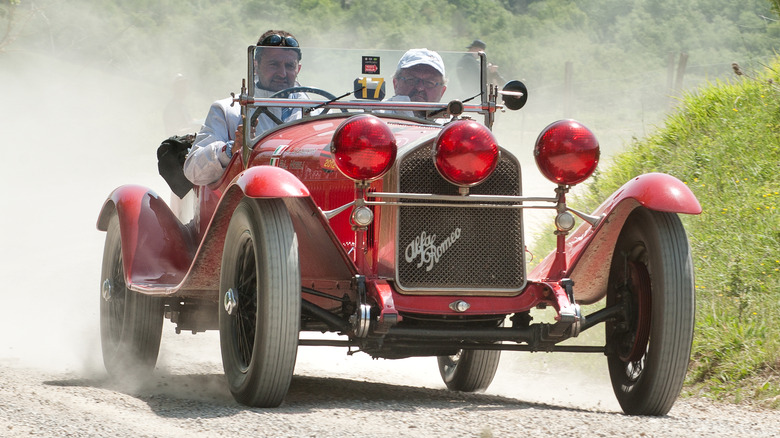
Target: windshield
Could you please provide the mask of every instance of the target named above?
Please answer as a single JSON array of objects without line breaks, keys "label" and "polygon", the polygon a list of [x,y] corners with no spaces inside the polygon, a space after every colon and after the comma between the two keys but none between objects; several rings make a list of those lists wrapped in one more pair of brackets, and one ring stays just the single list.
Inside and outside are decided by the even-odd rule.
[{"label": "windshield", "polygon": [[[370,85],[382,83],[385,87],[385,98],[390,98],[396,95],[393,78],[405,51],[388,50],[332,49],[309,49],[303,48],[299,81],[303,85],[323,88],[337,95],[352,91],[355,79],[365,78]],[[443,81],[444,92],[439,100],[445,102],[455,99],[464,101],[480,93],[479,74],[479,61],[472,53],[462,52],[435,52],[440,56],[445,70]],[[472,74],[459,75],[458,65],[465,56],[471,58],[471,65],[474,69]],[[410,58],[411,63],[420,62],[410,69],[426,64],[425,52],[421,52],[416,58],[413,54]],[[403,81],[395,81],[403,88]],[[477,96],[476,101],[480,100]]]},{"label": "windshield", "polygon": [[419,109],[414,105],[434,104],[441,108],[454,99],[467,104],[466,112],[471,111],[483,112],[482,102],[488,98],[481,95],[482,86],[480,82],[481,63],[486,61],[474,52],[436,52],[425,49],[399,50],[297,48],[262,46],[249,48],[249,60],[256,60],[249,66],[255,77],[255,83],[262,88],[279,91],[279,85],[263,87],[261,82],[270,83],[271,79],[264,71],[266,65],[259,61],[268,50],[300,51],[300,70],[297,76],[297,85],[326,91],[321,94],[306,92],[310,100],[326,101],[336,97],[341,105],[350,105],[347,109],[382,109],[397,103],[411,105],[403,109]]}]

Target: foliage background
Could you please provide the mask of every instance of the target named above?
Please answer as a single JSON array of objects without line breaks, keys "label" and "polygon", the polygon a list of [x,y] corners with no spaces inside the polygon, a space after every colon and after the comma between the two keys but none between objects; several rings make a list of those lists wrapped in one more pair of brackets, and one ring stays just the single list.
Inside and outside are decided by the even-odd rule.
[{"label": "foliage background", "polygon": [[[163,84],[179,73],[186,73],[207,102],[238,88],[237,73],[243,71],[244,49],[268,28],[283,28],[296,34],[304,46],[406,49],[423,46],[440,51],[463,50],[475,37],[487,41],[490,60],[501,67],[503,77],[523,79],[534,94],[532,112],[549,121],[549,112],[607,124],[600,119],[610,116],[611,129],[628,138],[636,132],[643,134],[668,108],[669,96],[677,93],[668,75],[682,52],[689,55],[683,89],[690,89],[705,80],[729,76],[731,62],[756,66],[772,56],[780,30],[770,0],[691,0],[684,2],[673,0],[432,0],[423,3],[413,0],[290,0],[282,3],[265,0],[228,1],[224,0],[1,0],[0,25],[5,24],[7,31],[0,44],[0,50],[42,53]],[[575,99],[565,115],[563,100],[564,63],[573,62]]]}]

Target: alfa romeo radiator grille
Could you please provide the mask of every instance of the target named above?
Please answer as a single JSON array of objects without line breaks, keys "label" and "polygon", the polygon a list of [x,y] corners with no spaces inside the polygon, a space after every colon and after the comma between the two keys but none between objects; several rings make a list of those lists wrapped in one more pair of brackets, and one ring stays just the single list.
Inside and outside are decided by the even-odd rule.
[{"label": "alfa romeo radiator grille", "polygon": [[[397,269],[399,286],[407,292],[442,291],[472,291],[518,291],[524,286],[524,246],[522,236],[522,214],[520,209],[413,206],[415,201],[407,201],[399,208]],[[399,167],[400,191],[406,193],[422,193],[458,195],[457,187],[449,183],[440,176],[433,165],[430,145],[421,148],[405,157]],[[501,159],[492,177],[470,190],[472,194],[506,195],[520,195],[520,168],[513,159]]]}]

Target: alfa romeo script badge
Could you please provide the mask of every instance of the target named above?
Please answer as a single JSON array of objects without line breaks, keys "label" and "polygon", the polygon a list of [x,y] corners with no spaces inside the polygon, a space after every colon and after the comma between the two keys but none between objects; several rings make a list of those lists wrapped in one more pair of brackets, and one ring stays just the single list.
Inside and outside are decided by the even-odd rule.
[{"label": "alfa romeo script badge", "polygon": [[426,271],[431,271],[435,265],[449,248],[461,237],[461,229],[457,228],[440,243],[436,245],[436,234],[430,235],[424,231],[405,247],[405,259],[407,263],[413,263],[418,257],[417,269],[426,264]]}]

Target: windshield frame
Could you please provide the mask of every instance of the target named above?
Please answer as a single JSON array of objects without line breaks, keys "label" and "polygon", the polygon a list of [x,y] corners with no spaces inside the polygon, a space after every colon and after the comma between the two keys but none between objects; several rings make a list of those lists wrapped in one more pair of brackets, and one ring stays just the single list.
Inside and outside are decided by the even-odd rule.
[{"label": "windshield frame", "polygon": [[[333,90],[334,85],[326,86],[339,97],[330,100],[320,99],[256,98],[255,52],[259,48],[267,49],[270,47],[250,45],[247,49],[247,76],[243,79],[240,96],[233,95],[233,101],[241,106],[242,118],[246,122],[257,107],[302,108],[304,119],[318,116],[320,109],[330,109],[330,113],[337,112],[371,113],[379,115],[383,113],[410,114],[425,112],[427,117],[408,117],[412,120],[419,120],[423,123],[431,123],[432,118],[441,124],[462,117],[474,118],[475,115],[481,115],[486,126],[492,128],[496,110],[503,109],[503,105],[497,104],[498,90],[497,86],[487,83],[487,58],[485,52],[439,52],[447,65],[447,88],[441,102],[417,102],[381,99],[377,100],[355,98],[352,94],[363,89],[345,90],[342,82],[346,73],[335,72],[331,75],[323,74],[322,70],[314,70],[314,76],[307,79],[324,79],[321,83],[327,83],[335,74],[340,90]],[[357,71],[354,77],[356,84],[359,79],[378,80],[383,81],[387,88],[392,88],[392,81],[386,80],[395,74],[395,64],[405,51],[380,49],[375,50],[306,48],[300,47],[304,61],[311,57],[327,57],[331,51],[337,55],[330,65],[335,65],[339,54],[346,54],[350,56],[350,62],[354,64],[354,58],[368,54],[381,54],[382,61],[390,59],[392,71],[383,75],[368,73]],[[479,83],[457,83],[457,61],[466,56],[473,56],[479,62]],[[251,130],[244,130],[244,145],[250,145],[252,139]],[[305,85],[312,88],[318,88],[319,83],[312,84],[307,80]],[[387,73],[387,64],[382,66]],[[347,67],[339,66],[342,70]],[[251,82],[247,78],[254,78]]]}]

